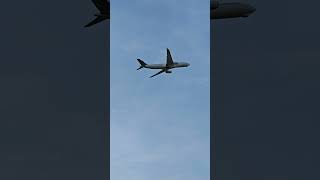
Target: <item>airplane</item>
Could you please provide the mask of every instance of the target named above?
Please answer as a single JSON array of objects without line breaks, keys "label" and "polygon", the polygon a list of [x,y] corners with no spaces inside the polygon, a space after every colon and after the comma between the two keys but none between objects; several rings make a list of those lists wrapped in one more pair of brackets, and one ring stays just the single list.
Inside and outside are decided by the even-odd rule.
[{"label": "airplane", "polygon": [[141,60],[142,59],[137,59],[140,64],[140,67],[136,70],[139,70],[143,68],[154,69],[162,69],[159,72],[149,77],[150,78],[151,78],[165,72],[166,73],[171,73],[173,72],[169,70],[175,68],[187,67],[191,64],[184,62],[174,62],[169,49],[167,47],[167,59],[166,64],[148,64]]},{"label": "airplane", "polygon": [[210,19],[223,19],[230,18],[247,17],[257,10],[257,9],[250,5],[245,3],[235,2],[225,3],[221,3],[216,0],[211,0],[210,3]]},{"label": "airplane", "polygon": [[93,15],[97,17],[96,18],[86,25],[83,27],[89,27],[93,25],[98,23],[107,19],[110,19],[110,4],[109,0],[92,0],[92,1],[97,8],[97,9],[101,12]]}]

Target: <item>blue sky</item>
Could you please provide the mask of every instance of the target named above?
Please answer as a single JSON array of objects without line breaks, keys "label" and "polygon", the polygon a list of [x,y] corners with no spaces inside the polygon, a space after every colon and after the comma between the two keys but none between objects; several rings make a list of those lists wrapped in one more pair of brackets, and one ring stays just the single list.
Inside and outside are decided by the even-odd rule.
[{"label": "blue sky", "polygon": [[[209,0],[196,1],[192,0],[119,0],[111,2],[111,86],[111,180],[195,180],[209,180],[210,158],[210,79],[209,74],[210,58],[209,49],[210,41]],[[139,66],[136,59],[141,58],[147,63],[166,63],[166,48],[169,48],[175,61],[183,61],[192,64],[187,68],[174,69],[172,74],[162,74],[151,79],[148,77],[158,71],[148,69],[136,70]]]}]

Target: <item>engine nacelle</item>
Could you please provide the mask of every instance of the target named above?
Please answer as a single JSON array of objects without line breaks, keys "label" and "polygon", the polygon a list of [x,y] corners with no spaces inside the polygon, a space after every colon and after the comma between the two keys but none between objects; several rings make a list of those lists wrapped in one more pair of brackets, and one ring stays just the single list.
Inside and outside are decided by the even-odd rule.
[{"label": "engine nacelle", "polygon": [[211,0],[210,3],[210,9],[217,9],[219,6],[219,2],[215,0]]},{"label": "engine nacelle", "polygon": [[172,71],[167,70],[166,73],[172,73]]}]

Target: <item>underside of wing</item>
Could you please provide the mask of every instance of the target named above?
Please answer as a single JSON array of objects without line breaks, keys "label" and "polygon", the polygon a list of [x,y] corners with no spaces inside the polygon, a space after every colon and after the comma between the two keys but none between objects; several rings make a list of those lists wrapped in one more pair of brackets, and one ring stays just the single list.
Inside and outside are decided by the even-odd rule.
[{"label": "underside of wing", "polygon": [[173,65],[174,63],[169,49],[167,47],[167,66]]},{"label": "underside of wing", "polygon": [[155,74],[149,77],[151,78],[160,74],[166,71],[164,69]]},{"label": "underside of wing", "polygon": [[96,17],[96,18],[86,25],[85,26],[85,27],[89,27],[102,21],[106,19],[107,18],[101,17]]},{"label": "underside of wing", "polygon": [[99,10],[101,13],[102,14],[109,14],[110,12],[110,4],[109,0],[92,0],[92,1]]}]

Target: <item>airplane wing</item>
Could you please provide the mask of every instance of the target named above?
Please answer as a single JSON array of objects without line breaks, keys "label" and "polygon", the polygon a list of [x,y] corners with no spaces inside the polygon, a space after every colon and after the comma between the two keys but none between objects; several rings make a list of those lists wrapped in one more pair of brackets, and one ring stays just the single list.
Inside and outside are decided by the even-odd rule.
[{"label": "airplane wing", "polygon": [[167,47],[167,67],[169,65],[173,65],[174,63],[169,49]]},{"label": "airplane wing", "polygon": [[151,78],[160,74],[166,71],[164,69],[155,74],[149,77]]},{"label": "airplane wing", "polygon": [[108,14],[110,10],[110,4],[109,0],[92,0],[92,1],[102,14]]},{"label": "airplane wing", "polygon": [[99,17],[97,17],[89,23],[83,27],[89,27],[102,21],[106,19],[103,17],[97,16]]}]

